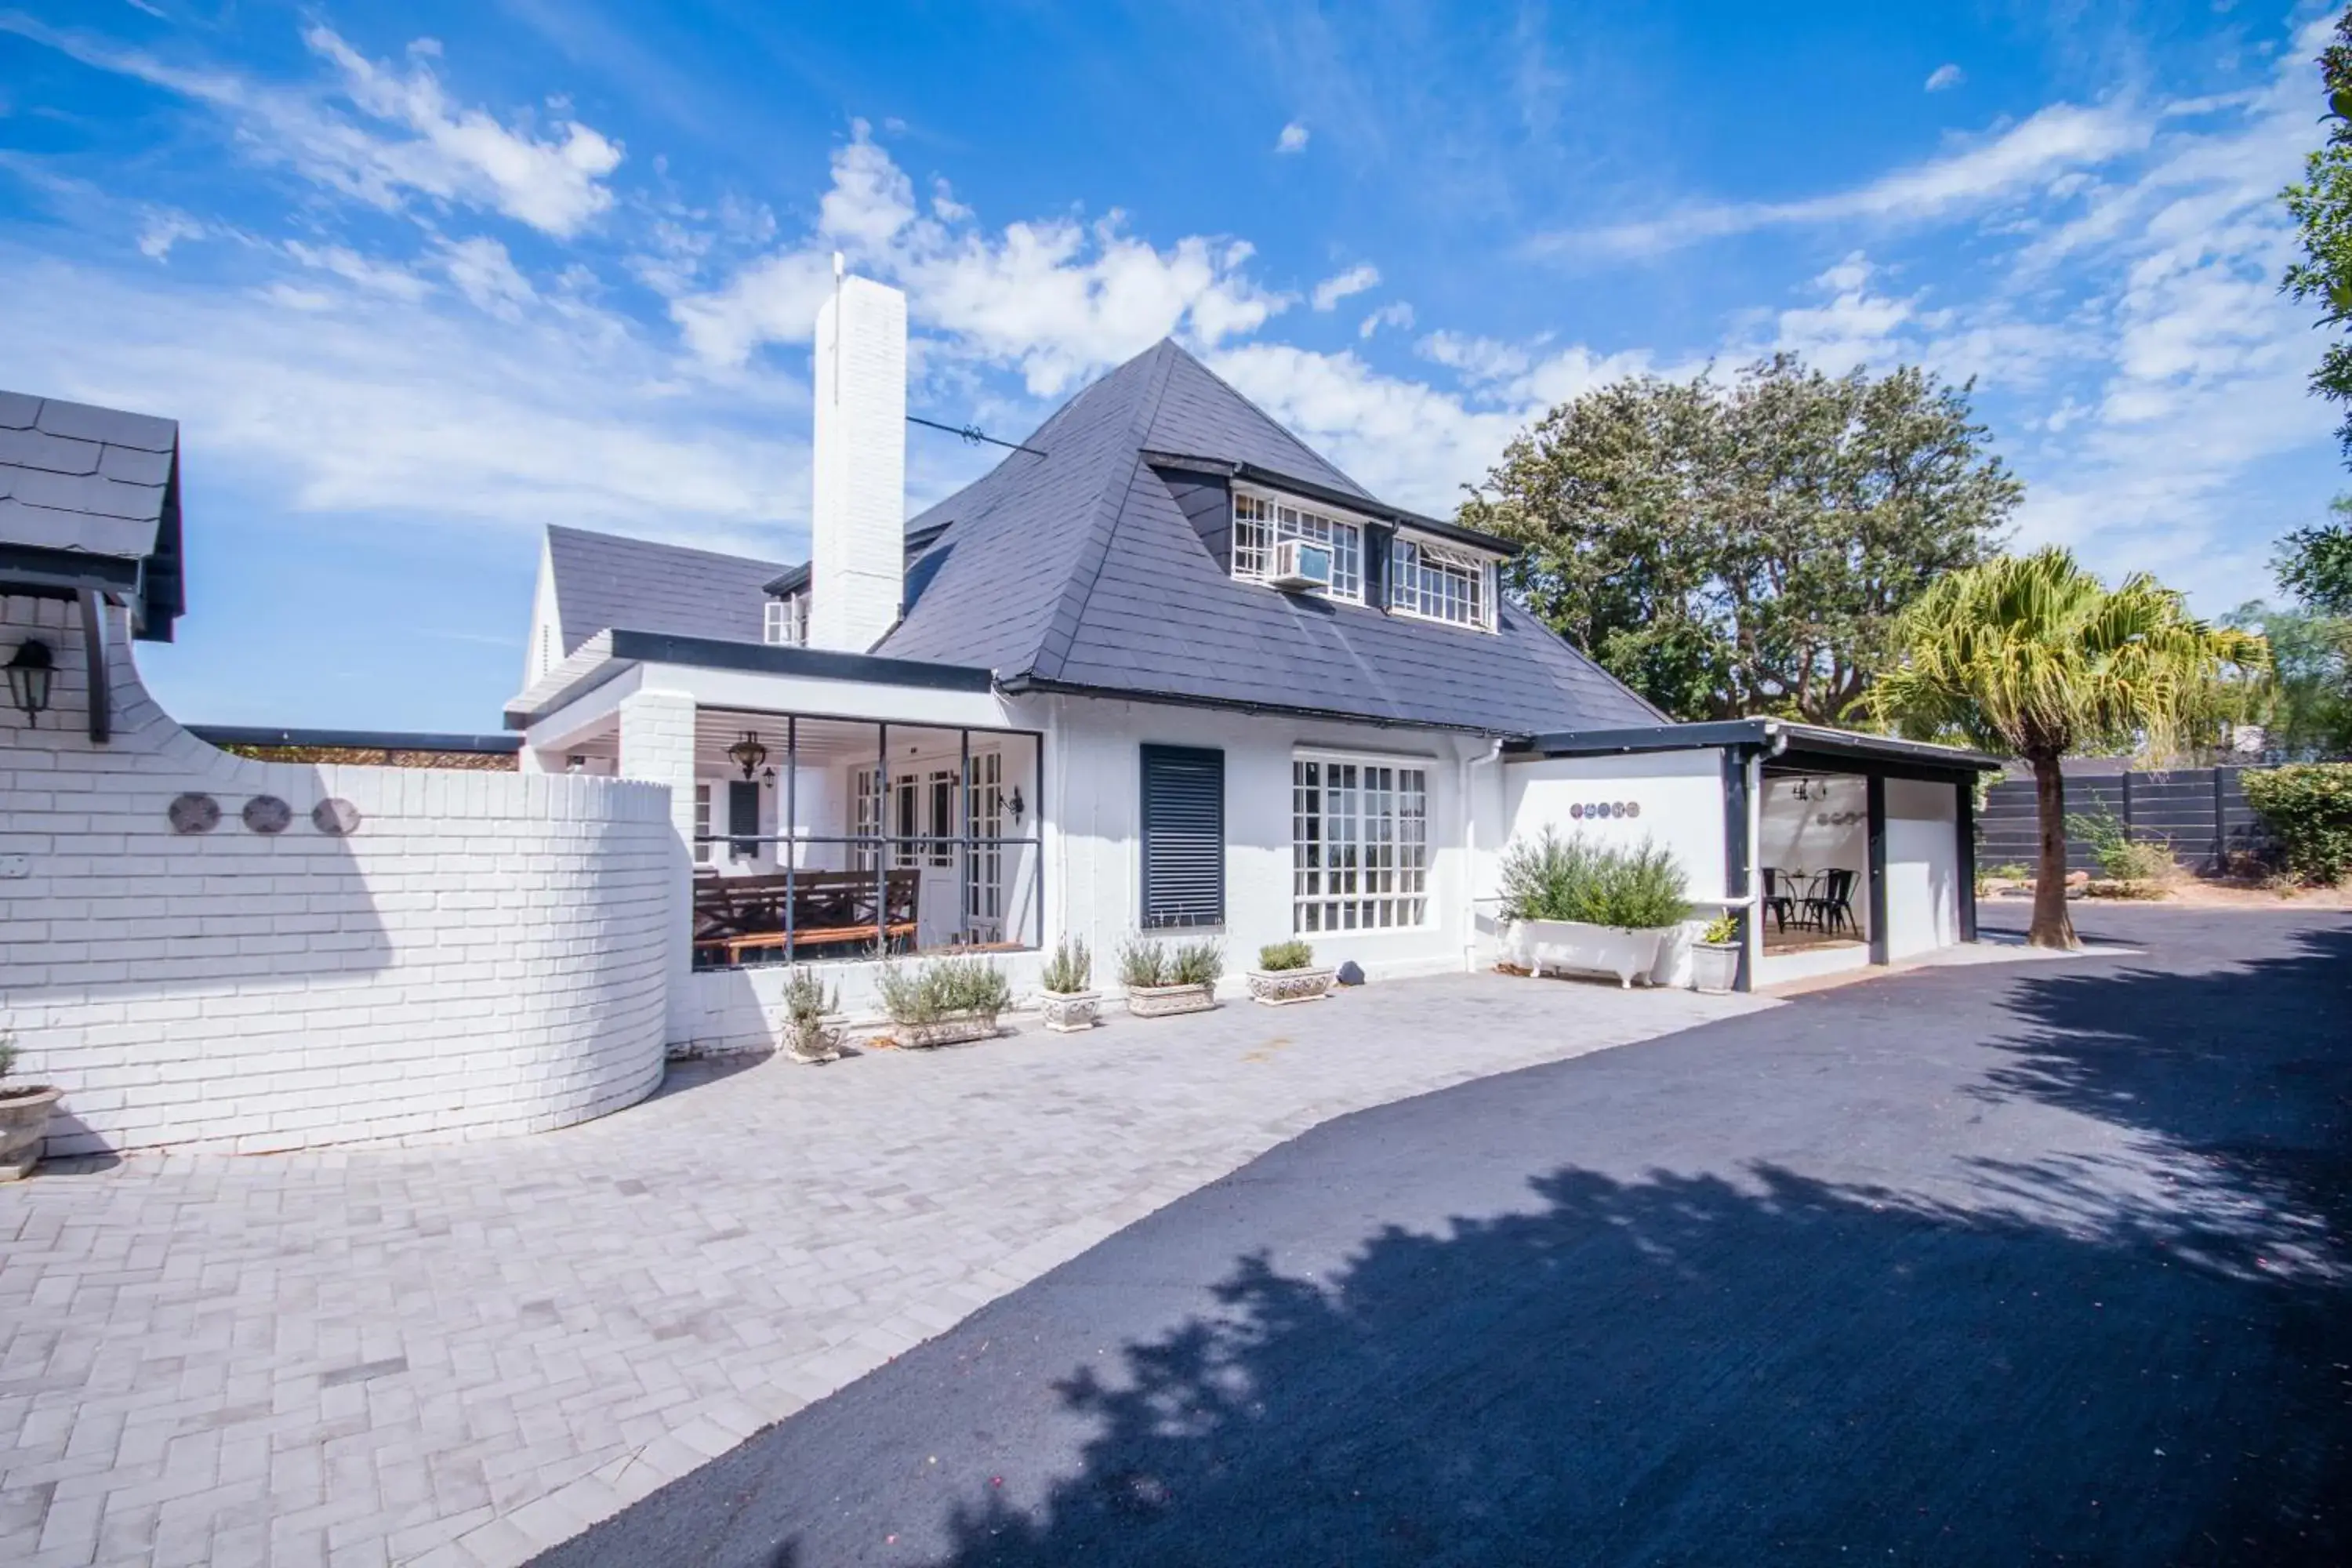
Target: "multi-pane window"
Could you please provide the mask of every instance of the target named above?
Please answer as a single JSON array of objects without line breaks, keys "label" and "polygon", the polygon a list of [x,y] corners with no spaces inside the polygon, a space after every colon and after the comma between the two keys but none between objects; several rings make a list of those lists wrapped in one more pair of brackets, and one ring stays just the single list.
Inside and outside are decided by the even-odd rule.
[{"label": "multi-pane window", "polygon": [[804,646],[807,639],[806,612],[808,604],[804,595],[796,594],[767,600],[764,606],[764,640],[771,645]]},{"label": "multi-pane window", "polygon": [[1327,547],[1332,559],[1331,597],[1361,603],[1363,590],[1362,529],[1356,523],[1287,503],[1237,490],[1234,498],[1233,575],[1243,580],[1265,581],[1273,567],[1274,546],[1282,540],[1298,539]]},{"label": "multi-pane window", "polygon": [[1390,608],[1436,620],[1491,630],[1494,626],[1494,564],[1490,560],[1433,543],[1398,536],[1391,542]]},{"label": "multi-pane window", "polygon": [[693,798],[694,831],[693,859],[699,864],[709,864],[712,859],[710,841],[712,805],[711,786],[706,784],[698,784],[694,786]]},{"label": "multi-pane window", "polygon": [[883,780],[879,769],[859,768],[853,772],[853,836],[859,841],[852,847],[852,870],[871,871],[877,869],[877,840],[883,833]]},{"label": "multi-pane window", "polygon": [[1005,798],[1002,753],[991,752],[971,754],[968,763],[966,806],[971,834],[978,842],[971,847],[966,875],[966,928],[975,941],[1002,941],[1003,849],[995,843],[1003,835]]},{"label": "multi-pane window", "polygon": [[1376,759],[1301,755],[1294,758],[1294,930],[1299,932],[1407,928],[1423,925],[1427,910],[1428,779],[1426,767]]}]

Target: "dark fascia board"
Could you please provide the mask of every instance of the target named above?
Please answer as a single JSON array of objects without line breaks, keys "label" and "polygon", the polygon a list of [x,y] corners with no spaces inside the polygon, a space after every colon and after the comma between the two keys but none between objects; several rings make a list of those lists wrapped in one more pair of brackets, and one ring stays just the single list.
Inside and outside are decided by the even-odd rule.
[{"label": "dark fascia board", "polygon": [[1484,531],[1418,514],[1325,485],[1251,464],[1186,454],[1144,451],[1144,462],[1155,469],[1234,478],[1296,495],[1507,558],[1517,556],[1523,549],[1517,542]]},{"label": "dark fascia board", "polygon": [[1913,772],[1946,776],[2002,770],[2003,760],[1972,751],[1769,719],[1753,718],[1605,731],[1560,732],[1533,736],[1508,748],[1513,754],[1551,757],[1614,754],[1725,747],[1769,749],[1776,741],[1783,742],[1784,754],[1839,763],[1856,763],[1891,773]]},{"label": "dark fascia board", "polygon": [[[813,563],[805,562],[793,567],[764,585],[764,592],[772,597],[780,597],[803,590],[810,584]],[[904,548],[907,558],[910,561],[931,544],[951,525],[948,522],[941,522],[917,529],[909,529],[905,535]]]},{"label": "dark fascia board", "polygon": [[999,687],[1006,695],[1062,694],[1150,704],[1210,710],[1270,717],[1307,719],[1385,728],[1439,731],[1508,740],[1516,738],[1485,727],[1388,716],[1303,705],[1274,704],[1043,679],[1023,674],[1006,678]]},{"label": "dark fascia board", "polygon": [[69,595],[88,588],[116,595],[136,595],[142,584],[142,563],[134,558],[32,545],[0,543],[0,585],[42,596]]},{"label": "dark fascia board", "polygon": [[510,755],[521,749],[522,738],[518,734],[467,734],[200,725],[187,725],[188,732],[214,746],[330,748]]},{"label": "dark fascia board", "polygon": [[608,657],[536,710],[506,710],[503,720],[508,730],[523,731],[542,717],[599,688],[637,663],[655,663],[945,690],[990,691],[995,685],[992,669],[788,646],[698,637],[614,628]]},{"label": "dark fascia board", "polygon": [[791,646],[697,637],[615,628],[612,633],[611,657],[614,661],[630,660],[945,690],[988,691],[994,686],[992,669]]}]

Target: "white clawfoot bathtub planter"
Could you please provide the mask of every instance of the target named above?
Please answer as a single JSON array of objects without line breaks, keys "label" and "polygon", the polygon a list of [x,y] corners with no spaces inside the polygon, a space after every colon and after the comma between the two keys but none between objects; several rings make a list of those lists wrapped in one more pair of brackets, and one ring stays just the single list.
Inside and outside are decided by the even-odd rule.
[{"label": "white clawfoot bathtub planter", "polygon": [[1570,921],[1524,921],[1514,922],[1512,932],[1513,948],[1533,977],[1539,977],[1545,970],[1612,973],[1628,988],[1636,975],[1647,976],[1656,964],[1662,942],[1674,928],[1620,928]]}]

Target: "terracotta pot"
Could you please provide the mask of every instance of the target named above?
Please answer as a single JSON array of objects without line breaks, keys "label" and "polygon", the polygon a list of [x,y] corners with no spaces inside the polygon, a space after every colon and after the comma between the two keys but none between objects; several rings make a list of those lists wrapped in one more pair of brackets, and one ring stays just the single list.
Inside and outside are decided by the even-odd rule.
[{"label": "terracotta pot", "polygon": [[62,1089],[47,1086],[25,1086],[0,1090],[0,1181],[11,1181],[28,1175],[40,1161],[50,1110],[62,1096]]},{"label": "terracotta pot", "polygon": [[1312,966],[1305,968],[1281,971],[1248,971],[1247,981],[1253,1000],[1265,1005],[1280,1005],[1321,999],[1329,993],[1337,973],[1333,966]]}]

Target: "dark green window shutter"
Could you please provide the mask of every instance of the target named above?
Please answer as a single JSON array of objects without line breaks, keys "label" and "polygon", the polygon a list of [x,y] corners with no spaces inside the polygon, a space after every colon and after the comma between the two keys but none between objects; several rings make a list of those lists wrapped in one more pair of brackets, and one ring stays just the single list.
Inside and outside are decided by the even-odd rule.
[{"label": "dark green window shutter", "polygon": [[1220,925],[1224,920],[1223,755],[1220,750],[1145,744],[1141,749],[1142,899],[1140,923],[1145,929]]},{"label": "dark green window shutter", "polygon": [[745,836],[730,839],[730,852],[732,858],[755,858],[760,846],[751,840],[760,832],[760,784],[755,781],[730,781],[728,787],[728,830],[730,835]]}]

